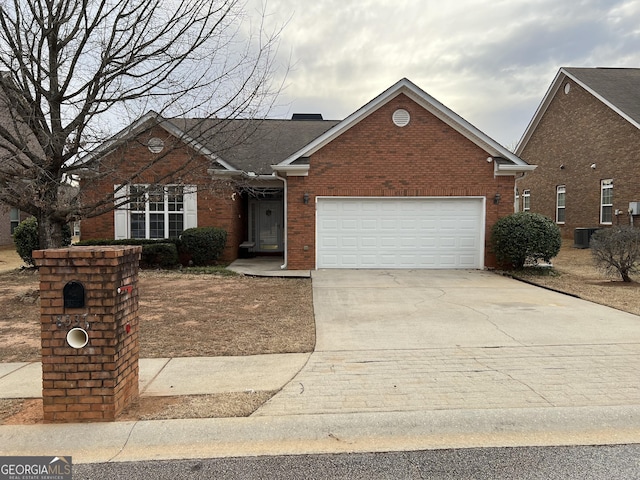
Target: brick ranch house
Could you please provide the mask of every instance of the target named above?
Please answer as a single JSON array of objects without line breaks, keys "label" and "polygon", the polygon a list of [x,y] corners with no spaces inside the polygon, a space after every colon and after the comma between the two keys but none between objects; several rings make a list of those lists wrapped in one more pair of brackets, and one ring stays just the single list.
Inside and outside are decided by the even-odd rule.
[{"label": "brick ranch house", "polygon": [[[94,182],[93,191],[114,192],[115,202],[142,188],[150,188],[145,199],[82,222],[82,238],[165,238],[193,226],[220,226],[229,232],[223,262],[237,259],[242,246],[258,254],[281,254],[285,269],[348,268],[464,268],[481,269],[495,264],[488,242],[490,230],[497,219],[513,212],[516,176],[535,169],[406,79],[401,80],[340,122],[320,120],[316,115],[295,117],[291,120],[235,120],[226,122],[239,130],[241,122],[256,124],[245,140],[228,142],[226,149],[218,144],[234,134],[207,135],[212,126],[195,120],[165,121],[153,113],[117,136],[113,141],[97,152],[114,175]],[[189,172],[175,179],[168,175],[172,162],[189,158],[193,162]],[[128,186],[117,175],[139,170],[142,165],[148,167]]]},{"label": "brick ranch house", "polygon": [[575,228],[595,229],[611,225],[636,223],[640,221],[640,113],[640,69],[626,68],[561,68],[553,81],[516,149],[516,154],[527,162],[539,165],[535,171],[527,173],[516,182],[520,198],[517,207],[546,215],[558,224],[564,238],[575,238],[576,242],[583,241]]}]

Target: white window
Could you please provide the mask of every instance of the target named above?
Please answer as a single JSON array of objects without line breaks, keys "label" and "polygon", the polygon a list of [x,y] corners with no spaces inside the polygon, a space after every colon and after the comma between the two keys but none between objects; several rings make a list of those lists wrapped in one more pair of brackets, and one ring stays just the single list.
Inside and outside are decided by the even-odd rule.
[{"label": "white window", "polygon": [[522,195],[523,199],[523,211],[529,211],[530,209],[530,190],[526,189],[528,190],[524,190]]},{"label": "white window", "polygon": [[565,217],[566,195],[566,190],[565,185],[560,185],[562,186],[557,186],[556,191],[556,223],[563,224],[565,223]]},{"label": "white window", "polygon": [[[115,202],[124,203],[115,210],[115,238],[155,239],[172,238],[178,237],[184,229],[197,226],[197,215],[195,187],[175,185],[132,185],[122,188],[116,187]],[[129,201],[121,202],[126,197]]]},{"label": "white window", "polygon": [[20,221],[20,213],[19,209],[11,207],[10,212],[10,229],[11,235],[13,235],[15,228],[19,225]]},{"label": "white window", "polygon": [[600,220],[600,224],[612,224],[613,204],[613,179],[601,180],[601,197]]}]

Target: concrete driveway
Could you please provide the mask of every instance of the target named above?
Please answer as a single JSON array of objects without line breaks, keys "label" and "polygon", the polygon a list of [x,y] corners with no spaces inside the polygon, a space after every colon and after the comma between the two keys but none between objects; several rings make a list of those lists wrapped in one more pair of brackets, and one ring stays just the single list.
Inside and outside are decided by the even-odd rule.
[{"label": "concrete driveway", "polygon": [[640,321],[639,317],[537,287],[489,272],[450,270],[376,271],[356,270],[327,270],[315,272],[313,278],[314,306],[317,329],[316,351],[365,350],[396,350],[436,348],[628,343],[640,340]]},{"label": "concrete driveway", "polygon": [[640,405],[640,317],[530,285],[485,271],[435,271],[327,270],[312,273],[317,336],[316,350],[300,373],[276,396],[253,415],[261,415],[502,409],[508,408],[601,407]]}]

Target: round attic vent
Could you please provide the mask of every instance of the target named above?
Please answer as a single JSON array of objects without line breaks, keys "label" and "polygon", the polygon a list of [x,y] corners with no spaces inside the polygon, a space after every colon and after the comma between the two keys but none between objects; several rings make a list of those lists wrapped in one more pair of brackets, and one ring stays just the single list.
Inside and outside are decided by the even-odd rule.
[{"label": "round attic vent", "polygon": [[567,94],[570,92],[571,86],[569,82],[567,82],[564,87],[564,93]]},{"label": "round attic vent", "polygon": [[148,141],[147,146],[150,152],[155,153],[159,153],[163,150],[164,146],[164,141],[161,139],[157,137],[153,137]]},{"label": "round attic vent", "polygon": [[399,127],[403,127],[409,124],[410,120],[410,116],[409,112],[403,109],[398,109],[392,114],[392,119],[395,125]]}]

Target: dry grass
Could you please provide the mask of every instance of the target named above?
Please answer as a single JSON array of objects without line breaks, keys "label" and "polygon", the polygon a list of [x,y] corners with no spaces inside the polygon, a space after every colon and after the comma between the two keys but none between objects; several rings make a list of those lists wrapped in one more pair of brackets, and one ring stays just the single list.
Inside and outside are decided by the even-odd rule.
[{"label": "dry grass", "polygon": [[[299,353],[312,351],[315,344],[315,328],[310,280],[185,274],[178,272],[154,272],[140,272],[140,341],[141,357],[228,356],[276,353]],[[0,274],[0,362],[40,361],[40,320],[38,296],[39,281],[36,269],[14,270]],[[181,418],[230,417],[248,416],[276,392],[241,392],[223,394],[174,397],[142,397],[123,414],[120,420],[141,420]],[[42,422],[42,399],[10,399],[0,401],[0,424],[29,424]],[[0,260],[7,252],[0,251]]]},{"label": "dry grass", "polygon": [[[315,343],[315,326],[313,316],[311,281],[307,279],[259,278],[237,276],[225,277],[210,275],[187,275],[176,272],[141,272],[139,284],[140,292],[140,345],[142,358],[198,356],[234,356],[276,353],[301,353],[313,351]],[[38,275],[34,269],[0,272],[0,362],[40,361],[40,326],[38,296]]]},{"label": "dry grass", "polygon": [[611,277],[596,269],[589,249],[577,249],[572,247],[572,242],[568,242],[563,245],[558,256],[553,259],[553,269],[528,269],[521,272],[510,272],[515,276],[545,287],[578,296],[583,299],[611,307],[640,316],[640,302],[637,301],[637,297],[640,293],[640,284],[636,281],[629,283],[622,282],[620,277]]}]

